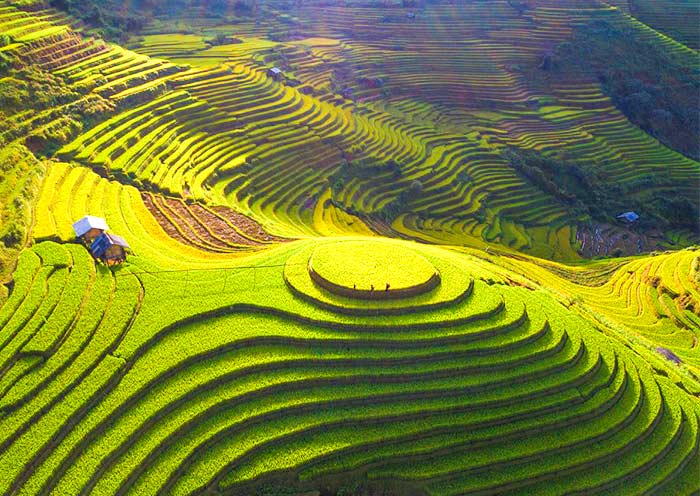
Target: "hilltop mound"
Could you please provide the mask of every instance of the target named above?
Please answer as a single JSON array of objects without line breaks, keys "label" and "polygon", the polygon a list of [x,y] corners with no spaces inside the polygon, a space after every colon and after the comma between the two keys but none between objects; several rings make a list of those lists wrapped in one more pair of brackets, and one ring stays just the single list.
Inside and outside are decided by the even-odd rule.
[{"label": "hilltop mound", "polygon": [[348,242],[325,245],[315,249],[308,262],[308,270],[311,277],[318,285],[333,293],[363,298],[382,298],[393,299],[422,293],[434,288],[440,283],[440,274],[430,262],[413,251],[400,246],[376,242]]}]

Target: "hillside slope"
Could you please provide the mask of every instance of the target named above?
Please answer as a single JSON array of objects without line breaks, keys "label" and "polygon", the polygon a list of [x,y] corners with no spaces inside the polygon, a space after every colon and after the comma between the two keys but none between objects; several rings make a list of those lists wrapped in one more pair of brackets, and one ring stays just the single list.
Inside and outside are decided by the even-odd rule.
[{"label": "hillside slope", "polygon": [[[575,30],[594,21],[625,26],[635,38],[656,44],[690,69],[696,65],[695,52],[622,15],[618,9],[592,2],[586,10],[572,0],[570,4],[539,2],[523,12],[504,2],[460,6],[438,5],[407,15],[407,9],[300,7],[292,19],[273,9],[264,23],[245,22],[211,27],[237,36],[243,42],[212,47],[221,63],[190,69],[166,60],[152,59],[94,39],[81,37],[42,11],[23,12],[9,5],[4,12],[13,41],[4,51],[65,81],[78,97],[108,100],[117,110],[102,105],[97,114],[102,123],[71,131],[63,147],[53,139],[45,147],[65,160],[75,160],[137,186],[235,208],[256,218],[279,235],[295,236],[336,230],[353,233],[365,223],[380,233],[471,246],[500,245],[544,257],[577,260],[581,236],[598,229],[636,238],[642,251],[686,245],[697,238],[694,203],[700,179],[699,163],[670,150],[629,122],[603,91],[594,74],[564,74],[537,69],[553,47],[571,38]],[[565,184],[545,172],[542,180],[515,167],[505,154],[510,150],[528,151],[578,173],[579,184]],[[628,209],[641,211],[643,233],[616,223],[615,216]],[[672,190],[689,216],[674,219],[667,214],[679,207],[666,201]],[[585,185],[616,184],[602,196],[595,196]],[[595,249],[609,255],[619,248],[603,239]],[[285,70],[279,82],[266,74],[274,64]]]},{"label": "hillside slope", "polygon": [[[698,80],[696,46],[663,35],[635,17],[633,2],[566,0],[413,3],[331,2],[263,2],[241,14],[221,3],[217,16],[183,2],[176,14],[158,16],[127,49],[100,39],[90,27],[40,1],[0,0],[0,166],[1,269],[12,274],[0,295],[0,494],[381,496],[489,494],[693,494],[700,492],[700,257],[694,200],[700,190],[700,166],[683,137],[664,134],[686,121],[682,111]],[[100,216],[132,246],[125,264],[107,268],[74,239],[72,222],[87,214]],[[655,101],[669,111],[665,130],[621,105],[631,87],[612,84],[639,76],[642,91],[653,92],[650,64],[662,61],[669,90]],[[640,222],[627,226],[614,217],[627,208],[641,213]],[[618,65],[614,59],[641,45],[654,49]]]},{"label": "hillside slope", "polygon": [[[620,324],[603,334],[581,315],[606,315],[619,320],[613,299],[608,308],[589,306],[588,295],[567,309],[544,287],[494,263],[471,256],[410,242],[356,240],[374,251],[410,250],[425,257],[442,276],[438,287],[424,294],[383,301],[342,297],[314,285],[307,269],[309,257],[324,257],[317,247],[349,240],[307,240],[240,260],[196,260],[187,256],[184,244],[177,260],[139,246],[128,267],[113,273],[93,266],[83,247],[43,242],[21,256],[14,291],[2,311],[4,342],[0,352],[3,362],[1,486],[4,492],[75,494],[88,489],[96,494],[192,494],[207,490],[225,494],[251,494],[263,487],[295,487],[297,491],[351,485],[365,478],[399,488],[397,494],[458,494],[498,489],[526,493],[587,491],[662,491],[680,495],[697,489],[699,397],[697,331],[673,330],[674,320],[639,337],[616,335]],[[680,369],[647,346],[655,337],[675,350],[686,364]],[[685,279],[697,305],[697,266]],[[523,272],[547,273],[524,261],[516,263]],[[590,289],[592,301],[610,291]],[[678,336],[673,333],[689,332],[693,345]],[[612,288],[627,267],[610,277]],[[698,263],[700,252],[687,252]]]}]

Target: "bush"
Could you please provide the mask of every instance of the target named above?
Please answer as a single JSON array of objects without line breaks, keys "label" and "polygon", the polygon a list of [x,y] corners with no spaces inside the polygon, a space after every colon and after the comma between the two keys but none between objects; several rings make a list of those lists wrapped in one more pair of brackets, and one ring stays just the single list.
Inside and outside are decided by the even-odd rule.
[{"label": "bush", "polygon": [[63,10],[75,17],[99,29],[104,38],[114,41],[125,41],[129,33],[139,32],[145,25],[149,17],[149,2],[145,2],[138,12],[130,10],[121,2],[114,0],[49,0],[50,5]]},{"label": "bush", "polygon": [[209,41],[210,44],[216,46],[224,45],[229,44],[233,41],[223,33],[218,33],[214,38]]},{"label": "bush", "polygon": [[700,222],[698,208],[697,204],[686,198],[679,197],[671,198],[662,198],[656,199],[654,206],[662,217],[666,219],[673,225],[681,227],[686,227],[698,231]]},{"label": "bush", "polygon": [[7,229],[2,237],[2,241],[6,248],[18,248],[23,241],[24,237],[24,233],[23,229],[19,227],[16,223],[12,223]]},{"label": "bush", "polygon": [[422,193],[423,189],[423,185],[422,185],[421,181],[416,179],[416,180],[412,181],[410,187],[409,191],[411,195],[418,196]]}]

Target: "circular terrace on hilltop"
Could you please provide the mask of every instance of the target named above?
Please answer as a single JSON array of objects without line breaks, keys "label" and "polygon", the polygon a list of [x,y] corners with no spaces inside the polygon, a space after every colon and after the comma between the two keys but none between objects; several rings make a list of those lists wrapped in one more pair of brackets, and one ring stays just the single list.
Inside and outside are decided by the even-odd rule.
[{"label": "circular terrace on hilltop", "polygon": [[415,296],[433,290],[440,282],[440,274],[433,264],[420,254],[400,245],[369,241],[344,241],[339,243],[325,244],[315,249],[308,262],[308,271],[315,284],[335,294],[347,297],[369,299],[393,299]]}]

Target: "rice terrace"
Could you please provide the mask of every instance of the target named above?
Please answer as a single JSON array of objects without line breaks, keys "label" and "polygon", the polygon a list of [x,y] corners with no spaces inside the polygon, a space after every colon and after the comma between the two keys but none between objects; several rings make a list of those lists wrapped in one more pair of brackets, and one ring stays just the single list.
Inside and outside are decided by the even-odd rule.
[{"label": "rice terrace", "polygon": [[696,0],[0,0],[0,495],[456,496],[461,495],[700,495],[700,3]]}]

